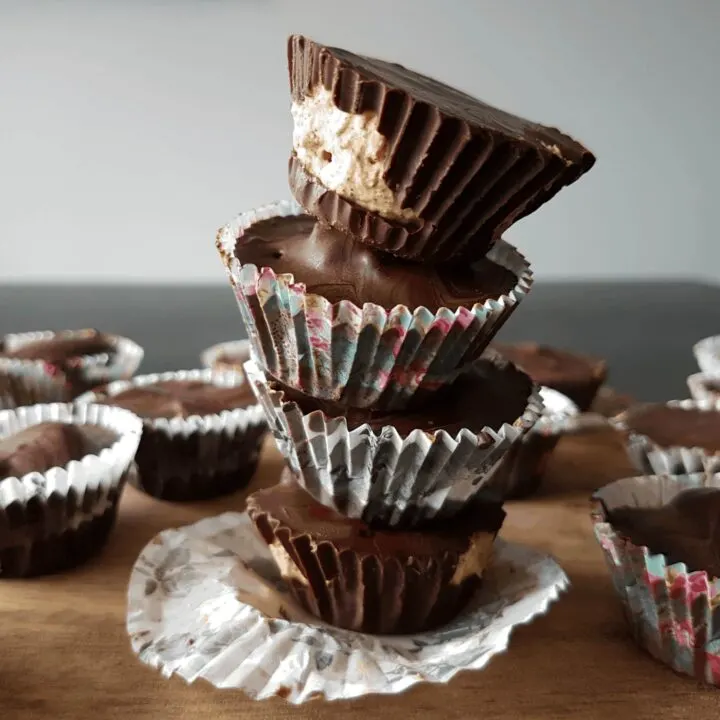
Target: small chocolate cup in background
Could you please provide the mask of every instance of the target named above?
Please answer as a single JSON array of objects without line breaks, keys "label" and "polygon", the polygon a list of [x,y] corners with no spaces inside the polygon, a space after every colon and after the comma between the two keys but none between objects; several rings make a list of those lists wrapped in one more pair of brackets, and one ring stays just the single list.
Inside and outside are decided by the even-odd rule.
[{"label": "small chocolate cup in background", "polygon": [[338,401],[350,407],[369,407],[397,410],[407,406],[416,391],[432,391],[453,381],[462,369],[480,356],[492,338],[531,289],[532,279],[529,263],[513,246],[498,240],[487,257],[512,273],[518,281],[507,294],[453,310],[443,307],[432,313],[428,308],[398,305],[389,310],[368,302],[361,307],[347,300],[332,304],[324,297],[306,292],[304,284],[289,273],[276,275],[272,269],[251,264],[242,265],[234,254],[236,243],[255,222],[305,213],[300,206],[291,202],[279,202],[243,213],[218,232],[216,245],[227,270],[251,344],[253,357],[266,371],[289,387],[319,399]]},{"label": "small chocolate cup in background", "polygon": [[[263,439],[267,428],[262,409],[258,404],[247,407],[227,410],[212,415],[165,418],[143,418],[143,432],[136,458],[139,471],[137,487],[152,496],[169,501],[197,501],[221,496],[244,488],[250,481],[256,469]],[[235,387],[245,384],[246,380],[242,374],[232,371],[223,372],[204,369],[138,376],[129,381],[119,381],[77,398],[77,403],[100,402],[131,388],[169,380],[206,382],[222,387]]]},{"label": "small chocolate cup in background", "polygon": [[0,408],[11,408],[40,403],[68,401],[96,386],[105,383],[132,377],[142,362],[144,351],[142,347],[128,338],[107,333],[100,333],[111,345],[113,351],[68,358],[64,363],[51,363],[41,360],[3,356],[3,352],[13,352],[28,344],[56,339],[82,340],[98,334],[96,330],[85,330],[47,331],[8,334],[4,336],[0,345]]},{"label": "small chocolate cup in background", "polygon": [[135,415],[121,408],[89,404],[82,406],[56,403],[26,406],[0,412],[0,439],[44,422],[58,422],[99,427],[110,431],[116,437],[107,447],[78,461],[72,461],[63,467],[55,467],[44,473],[32,472],[20,478],[11,477],[0,479],[0,578],[27,577],[54,573],[76,567],[101,551],[114,525],[118,504],[125,482],[137,474],[133,461],[142,431],[142,423]]},{"label": "small chocolate cup in background", "polygon": [[649,547],[636,545],[613,528],[613,513],[622,508],[661,508],[684,490],[706,487],[720,487],[720,475],[699,473],[682,475],[656,475],[622,479],[600,489],[593,496],[593,519],[595,536],[602,549],[616,591],[622,603],[625,616],[637,644],[677,672],[694,677],[701,681],[720,687],[720,645],[717,640],[720,629],[720,580],[710,577],[706,571],[689,572],[683,563],[671,564],[665,555],[653,552]]},{"label": "small chocolate cup in background", "polygon": [[251,358],[251,348],[249,340],[234,340],[216,344],[202,351],[200,358],[203,367],[211,369],[215,371],[226,371],[230,370],[242,373],[244,373],[243,365]]},{"label": "small chocolate cup in background", "polygon": [[690,394],[693,400],[700,403],[708,403],[720,405],[720,371],[719,372],[709,373],[702,372],[690,375],[687,379],[687,383]]},{"label": "small chocolate cup in background", "polygon": [[530,385],[525,410],[513,423],[491,428],[487,427],[476,433],[463,429],[453,436],[441,429],[432,434],[418,428],[402,436],[395,427],[388,425],[376,432],[367,424],[352,428],[344,417],[329,417],[321,409],[304,414],[296,402],[286,400],[282,391],[274,389],[254,362],[250,360],[245,367],[247,377],[263,408],[278,448],[296,477],[296,482],[320,503],[345,515],[378,526],[416,527],[434,519],[441,520],[459,513],[470,500],[481,495],[503,500],[506,489],[506,478],[501,470],[503,461],[511,447],[524,437],[542,415],[543,405],[541,394]]},{"label": "small chocolate cup in background", "polygon": [[720,335],[705,338],[696,343],[693,347],[693,353],[700,369],[703,372],[716,374],[720,373]]}]

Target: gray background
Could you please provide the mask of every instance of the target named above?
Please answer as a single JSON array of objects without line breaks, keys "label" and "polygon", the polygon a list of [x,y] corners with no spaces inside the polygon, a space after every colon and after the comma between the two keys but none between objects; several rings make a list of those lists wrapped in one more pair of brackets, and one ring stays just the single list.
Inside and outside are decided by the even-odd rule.
[{"label": "gray background", "polygon": [[448,81],[499,106],[564,129],[585,141],[600,158],[591,174],[510,232],[508,237],[528,253],[540,277],[720,277],[720,245],[715,237],[720,147],[717,136],[720,3],[716,0],[335,0],[209,0],[154,2],[150,0],[41,1],[0,0],[0,280],[224,281],[213,247],[214,229],[238,211],[285,195],[290,123],[285,64],[285,36],[292,31],[305,32],[321,40],[393,59]]}]

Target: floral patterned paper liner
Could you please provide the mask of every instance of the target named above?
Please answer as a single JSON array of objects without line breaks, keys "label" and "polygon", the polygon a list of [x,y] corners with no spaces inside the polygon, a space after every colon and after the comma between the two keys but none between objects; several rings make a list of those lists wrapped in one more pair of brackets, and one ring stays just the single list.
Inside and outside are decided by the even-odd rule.
[{"label": "floral patterned paper liner", "polygon": [[[201,354],[201,362],[203,367],[215,370],[224,370],[233,369],[241,371],[245,362],[251,358],[251,345],[249,340],[234,340],[216,344],[204,350]],[[238,357],[237,363],[229,364],[223,362],[219,359],[226,355],[229,357]]]},{"label": "floral patterned paper liner", "polygon": [[622,602],[625,615],[636,642],[653,656],[679,673],[685,674],[720,687],[720,579],[711,579],[705,571],[689,572],[683,563],[669,564],[664,554],[654,554],[646,546],[637,546],[614,531],[608,519],[608,511],[624,506],[642,506],[643,484],[660,482],[664,485],[663,502],[668,502],[682,490],[705,486],[720,487],[720,475],[698,473],[683,475],[648,476],[622,479],[595,492],[593,515],[595,537],[600,544],[616,590]]},{"label": "floral patterned paper liner", "polygon": [[[698,447],[691,448],[683,447],[661,447],[646,436],[629,430],[624,421],[624,413],[611,420],[614,427],[626,435],[626,448],[630,459],[639,472],[646,474],[681,474],[701,472],[708,472],[712,473],[720,471],[720,453],[714,453]],[[720,400],[697,401],[693,400],[674,400],[666,404],[671,407],[678,407],[686,409],[697,409],[709,411],[720,411]]]},{"label": "floral patterned paper liner", "polygon": [[[0,409],[46,402],[59,402],[71,400],[72,396],[69,379],[59,366],[40,360],[0,357]],[[89,386],[131,377],[141,364],[144,354],[143,348],[128,338],[108,333],[103,333],[116,342],[115,352],[81,356],[77,360],[77,370],[83,383]],[[26,343],[50,339],[57,336],[68,337],[80,337],[96,332],[93,330],[43,331],[7,334],[2,338],[2,346],[14,350]]]},{"label": "floral patterned paper liner", "polygon": [[515,248],[500,239],[486,257],[514,272],[518,279],[516,286],[506,295],[454,311],[443,308],[434,313],[423,307],[410,309],[399,304],[389,312],[377,305],[367,303],[361,308],[347,300],[332,304],[321,296],[306,293],[305,285],[290,274],[276,275],[271,269],[241,264],[233,253],[237,240],[253,222],[305,213],[296,202],[273,203],[239,215],[236,220],[219,231],[216,244],[227,270],[258,363],[285,384],[315,397],[340,401],[350,406],[401,409],[418,389],[435,389],[453,380],[462,366],[477,357],[532,286],[532,273],[526,260]]},{"label": "floral patterned paper liner", "polygon": [[484,587],[458,619],[437,631],[411,636],[367,636],[330,627],[307,616],[283,589],[272,557],[245,514],[228,513],[188,527],[161,533],[143,550],[132,571],[129,585],[127,627],[133,649],[142,661],[169,677],[175,673],[190,683],[202,678],[218,688],[240,689],[255,700],[278,696],[296,705],[317,698],[332,700],[401,692],[420,682],[446,683],[462,670],[482,669],[493,656],[507,650],[512,629],[544,613],[569,585],[566,575],[553,559],[535,550],[498,540],[493,563],[486,573]]},{"label": "floral patterned paper liner", "polygon": [[[687,379],[687,383],[692,399],[698,402],[714,402],[720,399],[720,371],[712,373],[707,373],[703,372],[690,375]],[[714,383],[717,389],[713,390],[712,388],[708,387],[709,383]]]},{"label": "floral patterned paper liner", "polygon": [[711,373],[720,373],[720,334],[702,339],[693,346],[693,352],[699,367],[702,372]]},{"label": "floral patterned paper liner", "polygon": [[467,501],[481,492],[503,497],[504,487],[493,482],[506,451],[535,425],[543,410],[541,394],[535,389],[530,395],[524,412],[512,425],[506,424],[499,428],[485,428],[477,434],[463,428],[454,438],[443,430],[430,434],[418,429],[403,437],[389,424],[378,432],[365,425],[350,430],[344,417],[330,418],[319,410],[304,415],[296,403],[283,400],[283,393],[269,389],[264,375],[253,361],[245,364],[245,372],[264,410],[271,431],[297,482],[319,502],[347,516],[389,525],[412,525],[432,517],[448,517],[460,511]]}]

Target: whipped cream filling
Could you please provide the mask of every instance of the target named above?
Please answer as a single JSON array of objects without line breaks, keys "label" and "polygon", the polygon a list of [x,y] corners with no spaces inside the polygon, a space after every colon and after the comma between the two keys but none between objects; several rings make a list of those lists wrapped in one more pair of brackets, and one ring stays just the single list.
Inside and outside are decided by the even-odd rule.
[{"label": "whipped cream filling", "polygon": [[394,220],[409,221],[417,219],[417,215],[412,209],[404,208],[384,179],[389,151],[387,138],[379,132],[379,115],[370,111],[361,114],[347,113],[334,104],[331,91],[320,85],[298,103],[293,103],[291,110],[294,122],[293,137],[294,152],[305,170],[328,189],[369,211]]}]

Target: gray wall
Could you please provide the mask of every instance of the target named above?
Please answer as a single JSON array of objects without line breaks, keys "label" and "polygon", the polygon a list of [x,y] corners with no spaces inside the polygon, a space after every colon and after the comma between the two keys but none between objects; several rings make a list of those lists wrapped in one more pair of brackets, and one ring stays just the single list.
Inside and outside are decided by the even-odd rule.
[{"label": "gray wall", "polygon": [[600,158],[589,176],[510,232],[508,238],[527,252],[541,277],[620,276],[692,276],[720,280],[720,244],[716,239],[715,211],[720,203],[718,120],[720,1],[706,0],[299,0],[113,0],[78,1],[0,0],[0,279],[223,281],[222,270],[213,248],[214,229],[238,211],[286,195],[285,167],[291,141],[284,46],[286,34],[299,30],[327,42],[387,57],[444,79],[499,106],[560,127],[584,140]]}]

